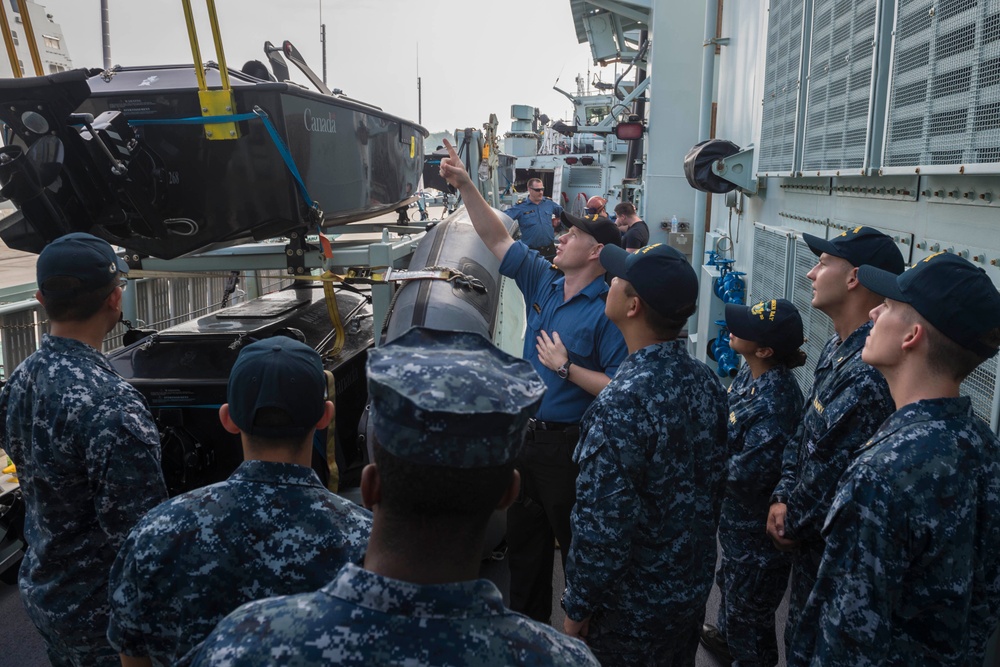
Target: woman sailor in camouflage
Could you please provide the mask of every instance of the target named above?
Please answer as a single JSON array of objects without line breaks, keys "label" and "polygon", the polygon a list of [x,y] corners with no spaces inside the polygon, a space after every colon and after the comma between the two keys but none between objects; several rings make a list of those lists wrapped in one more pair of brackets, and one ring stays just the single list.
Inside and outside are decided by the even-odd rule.
[{"label": "woman sailor in camouflage", "polygon": [[730,332],[730,346],[746,360],[728,392],[730,411],[728,425],[729,460],[726,488],[718,532],[724,555],[716,579],[722,595],[717,627],[705,626],[701,640],[712,653],[732,659],[734,665],[774,666],[778,660],[774,615],[786,590],[790,568],[790,555],[777,550],[765,532],[771,492],[781,476],[782,454],[788,441],[794,436],[802,414],[803,397],[791,369],[804,365],[802,320],[794,304],[781,298],[746,306],[732,303],[726,306],[726,322]]}]

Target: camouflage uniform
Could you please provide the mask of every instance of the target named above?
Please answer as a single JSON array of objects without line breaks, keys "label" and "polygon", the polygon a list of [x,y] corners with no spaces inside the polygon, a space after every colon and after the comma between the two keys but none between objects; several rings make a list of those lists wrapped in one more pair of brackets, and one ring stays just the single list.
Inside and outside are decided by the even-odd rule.
[{"label": "camouflage uniform", "polygon": [[39,349],[18,367],[0,395],[1,444],[16,464],[26,504],[25,536],[28,546],[20,571],[20,593],[27,612],[43,637],[53,665],[120,665],[116,652],[107,644],[105,633],[108,617],[107,584],[109,571],[118,549],[129,531],[146,511],[167,497],[160,467],[159,436],[142,396],[115,372],[103,354],[81,341],[46,335]]},{"label": "camouflage uniform", "polygon": [[786,502],[785,537],[802,542],[792,556],[792,584],[785,638],[786,648],[792,638],[815,579],[824,548],[821,530],[840,478],[864,443],[895,409],[883,374],[861,360],[861,353],[872,324],[869,320],[841,342],[835,334],[824,348],[817,363],[814,382],[796,438],[786,448],[783,456],[782,475],[771,500]]},{"label": "camouflage uniform", "polygon": [[500,592],[492,583],[482,580],[422,586],[381,576],[347,563],[333,581],[316,592],[255,602],[245,605],[221,622],[194,658],[193,666],[243,667],[281,665],[339,665],[343,666],[396,665],[419,666],[472,665],[483,667],[517,665],[598,665],[583,643],[504,608]]},{"label": "camouflage uniform", "polygon": [[778,658],[775,631],[775,614],[787,586],[791,556],[777,550],[765,532],[770,494],[780,477],[782,454],[787,443],[793,438],[801,418],[802,394],[791,371],[786,366],[775,366],[755,379],[745,364],[729,389],[729,407],[728,437],[729,449],[728,476],[720,521],[719,536],[723,554],[717,580],[722,596],[718,619],[719,630],[726,637],[735,665],[776,665]]},{"label": "camouflage uniform", "polygon": [[970,399],[963,397],[919,401],[899,409],[876,433],[843,478],[823,530],[827,543],[816,583],[793,643],[788,665],[981,665],[988,641],[1000,615],[1000,443],[986,424],[972,414]]},{"label": "camouflage uniform", "polygon": [[[396,579],[347,563],[331,582],[316,592],[249,603],[226,617],[206,640],[193,659],[195,665],[245,666],[254,665],[450,665],[597,665],[584,644],[505,608],[499,590],[486,579],[423,585]],[[385,454],[433,473],[444,467],[461,479],[463,471],[502,466],[514,480],[510,465],[521,447],[528,420],[540,404],[545,386],[528,362],[511,357],[477,334],[414,329],[370,353],[367,368],[372,424],[377,444],[376,462]],[[427,524],[436,525],[440,505],[417,509],[404,528],[400,523],[384,524],[398,503],[415,502],[429,492],[425,476],[411,476],[404,490],[393,486],[400,481],[389,474],[378,479],[384,492],[366,562],[374,568],[384,566],[386,553],[402,577],[421,579],[426,569],[425,544],[419,544]],[[471,517],[453,525],[485,525],[486,517]],[[402,527],[391,546],[386,541],[393,527]],[[482,509],[484,502],[469,500]],[[462,540],[444,535],[438,539]]]},{"label": "camouflage uniform", "polygon": [[578,621],[590,617],[588,643],[603,664],[669,664],[670,660],[693,663],[716,560],[716,533],[724,483],[726,423],[726,401],[723,386],[706,366],[688,356],[684,339],[647,346],[628,357],[611,383],[604,389],[584,416],[581,440],[574,457],[580,467],[577,501],[572,513],[573,539],[568,558],[564,604],[568,617]]},{"label": "camouflage uniform", "polygon": [[112,646],[126,655],[151,657],[155,665],[172,665],[209,634],[220,620],[243,603],[276,595],[313,591],[329,581],[344,563],[362,559],[371,527],[371,512],[326,491],[312,469],[292,464],[254,460],[243,462],[228,480],[178,496],[149,512],[130,533],[115,562],[110,575],[111,619],[107,635]]}]

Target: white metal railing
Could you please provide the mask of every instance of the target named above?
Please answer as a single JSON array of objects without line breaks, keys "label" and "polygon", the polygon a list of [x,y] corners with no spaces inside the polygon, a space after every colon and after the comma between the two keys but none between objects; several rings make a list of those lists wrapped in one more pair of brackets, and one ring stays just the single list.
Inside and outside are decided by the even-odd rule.
[{"label": "white metal railing", "polygon": [[[136,291],[138,321],[132,323],[138,327],[163,330],[221,309],[230,273],[221,271],[217,276],[184,278],[151,278],[130,282],[128,289]],[[44,311],[36,300],[32,298],[9,303],[0,304],[0,375],[4,380],[17,365],[37,349],[43,335],[49,328]],[[248,279],[258,281],[257,293],[262,294],[279,290],[293,281],[279,271],[241,272],[239,284],[246,287]],[[126,327],[119,323],[104,340],[103,348],[105,352],[121,346]],[[238,303],[247,292],[239,288],[228,300],[228,306]]]}]

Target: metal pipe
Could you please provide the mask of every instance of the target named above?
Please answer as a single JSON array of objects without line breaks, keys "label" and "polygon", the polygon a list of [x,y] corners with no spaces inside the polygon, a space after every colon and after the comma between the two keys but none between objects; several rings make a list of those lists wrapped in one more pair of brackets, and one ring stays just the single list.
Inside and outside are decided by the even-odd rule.
[{"label": "metal pipe", "polygon": [[[705,38],[703,45],[703,65],[701,83],[698,143],[710,138],[711,128],[712,102],[714,83],[714,67],[719,3],[718,0],[706,0]],[[707,193],[696,190],[694,212],[692,222],[693,243],[692,252],[692,262],[700,279],[702,271],[698,268],[704,264],[705,256],[705,220],[707,209]],[[697,316],[692,316],[688,322],[689,333],[697,333]],[[706,303],[701,307],[707,307]]]},{"label": "metal pipe", "polygon": [[22,301],[0,305],[0,316],[1,316],[40,309],[41,305],[36,299],[32,298]]},{"label": "metal pipe", "polygon": [[110,70],[112,66],[111,51],[110,23],[109,14],[109,0],[101,0],[102,28],[103,61],[105,70]]},{"label": "metal pipe", "polygon": [[327,71],[327,49],[326,28],[326,24],[321,24],[321,39],[323,83],[328,86]]},{"label": "metal pipe", "polygon": [[208,13],[218,62],[221,80],[223,90],[230,90],[230,81],[223,46],[220,27],[217,14],[215,0],[207,0]]},{"label": "metal pipe", "polygon": [[197,32],[190,0],[182,0],[182,4],[190,43],[194,62],[194,67],[200,90],[207,90],[207,85],[204,70],[204,64],[202,58],[198,41]]}]

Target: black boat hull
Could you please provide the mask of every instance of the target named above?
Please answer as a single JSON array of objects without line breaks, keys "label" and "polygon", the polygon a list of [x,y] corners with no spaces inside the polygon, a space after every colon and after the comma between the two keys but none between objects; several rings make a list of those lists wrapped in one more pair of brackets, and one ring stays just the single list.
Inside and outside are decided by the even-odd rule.
[{"label": "black boat hull", "polygon": [[[296,229],[317,230],[379,215],[405,205],[415,195],[423,164],[424,128],[347,97],[322,95],[288,83],[263,82],[237,72],[230,72],[237,115],[259,109],[267,116],[301,176],[302,184],[323,215],[318,218],[260,115],[239,122],[239,139],[213,141],[206,138],[194,69],[190,65],[119,69],[112,77],[87,76],[82,70],[33,79],[0,81],[0,119],[8,126],[9,141],[28,150],[44,136],[57,136],[65,152],[61,174],[39,194],[3,188],[23,214],[0,231],[0,235],[10,247],[37,252],[50,240],[70,231],[88,231],[139,254],[168,259],[214,247],[279,236]],[[127,136],[118,148],[128,169],[126,174],[114,174],[114,165],[68,116],[75,111],[101,119],[104,112],[118,112],[134,134],[130,149]],[[29,129],[25,114],[38,109],[50,130],[42,133]],[[206,70],[209,89],[222,85],[218,70]],[[145,124],[194,118],[193,124]]]}]

